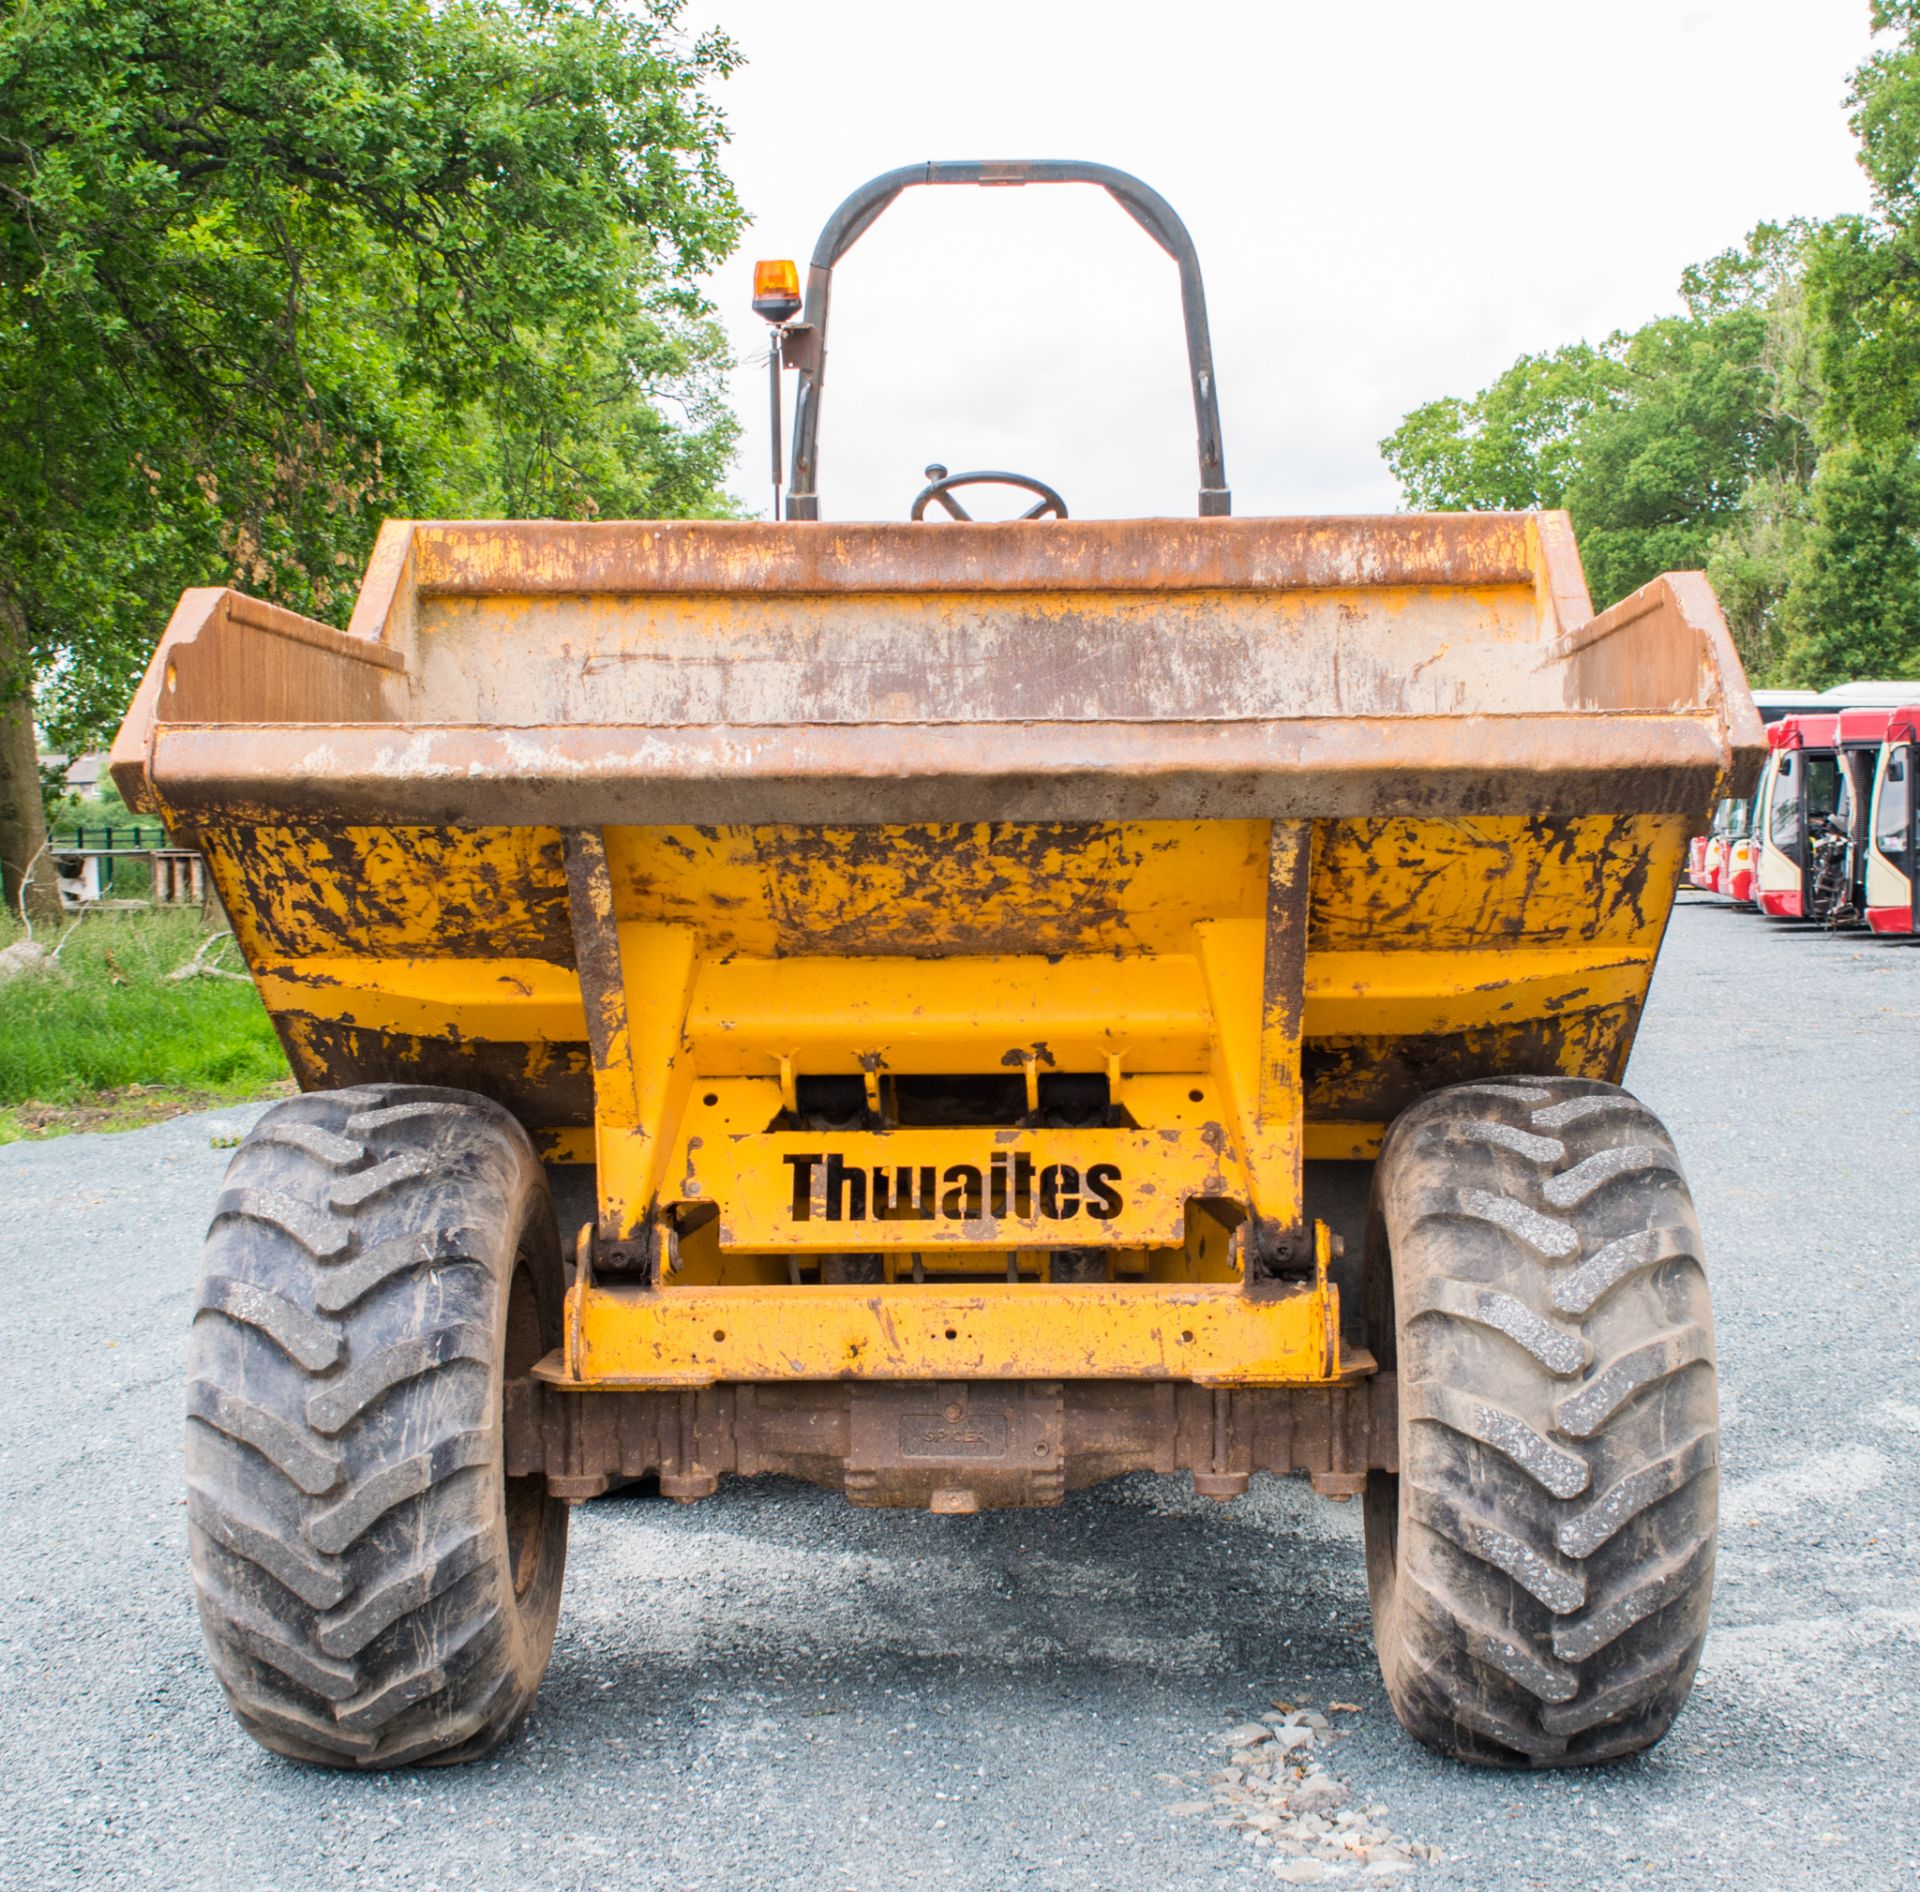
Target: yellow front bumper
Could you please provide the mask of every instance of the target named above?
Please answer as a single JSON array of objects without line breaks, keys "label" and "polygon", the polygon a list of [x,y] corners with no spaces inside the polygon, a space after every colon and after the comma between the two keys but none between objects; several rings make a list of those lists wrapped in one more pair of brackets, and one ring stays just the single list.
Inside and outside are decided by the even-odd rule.
[{"label": "yellow front bumper", "polygon": [[1174,1380],[1222,1387],[1330,1384],[1372,1369],[1364,1354],[1341,1352],[1339,1292],[1327,1277],[1329,1236],[1319,1228],[1315,1278],[1251,1296],[1239,1282],[1180,1284],[988,1282],[969,1286],[891,1284],[642,1288],[577,1281],[568,1294],[565,1349],[542,1369],[544,1379],[574,1387],[659,1388],[804,1380]]}]

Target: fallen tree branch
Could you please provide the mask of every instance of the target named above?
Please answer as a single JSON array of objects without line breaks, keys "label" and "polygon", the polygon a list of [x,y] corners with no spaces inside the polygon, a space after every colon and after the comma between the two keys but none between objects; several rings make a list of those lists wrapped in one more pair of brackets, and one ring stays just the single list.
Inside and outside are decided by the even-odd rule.
[{"label": "fallen tree branch", "polygon": [[250,975],[243,971],[236,971],[209,962],[207,956],[211,950],[233,940],[232,931],[227,930],[210,935],[203,941],[190,960],[168,975],[169,982],[180,982],[199,977],[222,978],[247,983],[251,982]]}]

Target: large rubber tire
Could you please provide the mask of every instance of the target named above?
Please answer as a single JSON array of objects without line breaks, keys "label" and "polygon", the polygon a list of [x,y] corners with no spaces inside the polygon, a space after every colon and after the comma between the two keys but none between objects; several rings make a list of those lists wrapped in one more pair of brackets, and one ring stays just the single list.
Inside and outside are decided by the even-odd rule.
[{"label": "large rubber tire", "polygon": [[1406,1729],[1443,1754],[1491,1765],[1552,1767],[1613,1760],[1659,1741],[1687,1697],[1707,1625],[1717,1522],[1717,1397],[1709,1300],[1692,1200],[1668,1135],[1643,1104],[1613,1085],[1555,1077],[1460,1085],[1425,1097],[1392,1125],[1376,1170],[1367,1242],[1367,1298],[1374,1349],[1398,1375],[1400,1473],[1371,1475],[1366,1502],[1367,1563],[1377,1650],[1390,1701]]},{"label": "large rubber tire", "polygon": [[302,1096],[269,1110],[233,1155],[206,1244],[191,1342],[187,1466],[192,1564],[210,1662],[243,1726],[268,1749],[307,1762],[354,1769],[471,1760],[501,1741],[529,1705],[549,1657],[562,1588],[568,1512],[539,1479],[504,1477],[502,1378],[523,1375],[560,1338],[562,1269],[548,1183],[525,1132],[501,1107],[465,1091],[371,1086]]}]

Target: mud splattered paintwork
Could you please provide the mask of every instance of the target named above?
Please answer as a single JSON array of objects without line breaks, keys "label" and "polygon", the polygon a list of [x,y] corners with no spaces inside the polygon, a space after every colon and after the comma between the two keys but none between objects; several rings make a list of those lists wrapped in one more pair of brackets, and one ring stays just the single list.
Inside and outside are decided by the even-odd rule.
[{"label": "mud splattered paintwork", "polygon": [[[1024,527],[394,526],[383,535],[349,636],[220,591],[184,598],[113,755],[128,799],[194,833],[304,1086],[393,1078],[477,1089],[509,1106],[555,1160],[597,1163],[599,1255],[639,1274],[574,1288],[563,1376],[581,1384],[684,1385],[725,1378],[1061,1375],[1329,1383],[1367,1368],[1341,1347],[1327,1233],[1306,1211],[1305,1160],[1370,1157],[1394,1114],[1435,1086],[1503,1073],[1622,1074],[1692,826],[1751,769],[1759,730],[1710,592],[1683,574],[1593,619],[1563,520],[1463,515],[1431,520],[1052,522]],[[1091,1282],[1069,1334],[1004,1295]],[[819,1326],[827,1283],[876,1282]]]}]

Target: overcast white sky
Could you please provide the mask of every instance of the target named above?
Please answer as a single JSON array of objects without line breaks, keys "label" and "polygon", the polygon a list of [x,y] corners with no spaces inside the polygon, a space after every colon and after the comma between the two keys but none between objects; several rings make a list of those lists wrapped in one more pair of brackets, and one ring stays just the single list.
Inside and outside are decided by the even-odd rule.
[{"label": "overcast white sky", "polygon": [[[1477,389],[1519,355],[1674,311],[1681,268],[1737,241],[1756,220],[1867,208],[1844,108],[1846,75],[1868,49],[1867,0],[1171,0],[1029,0],[691,0],[686,25],[724,24],[750,61],[720,92],[732,126],[730,169],[754,221],[738,257],[708,283],[742,360],[732,390],[747,432],[731,484],[749,507],[768,508],[765,329],[748,307],[755,256],[807,257],[830,210],[868,176],[927,158],[1076,157],[1120,165],[1162,191],[1192,230],[1206,277],[1233,507],[1240,515],[1391,510],[1398,502],[1376,442],[1422,400]],[[1015,468],[1056,484],[1077,517],[1191,513],[1198,481],[1174,266],[1102,191],[1076,187],[913,190],[900,198],[837,267],[819,479],[825,518],[904,518],[926,462]]]}]

